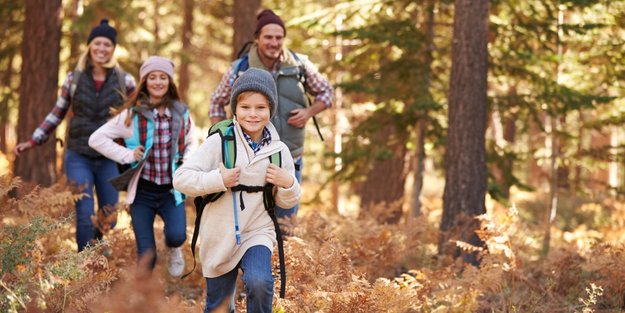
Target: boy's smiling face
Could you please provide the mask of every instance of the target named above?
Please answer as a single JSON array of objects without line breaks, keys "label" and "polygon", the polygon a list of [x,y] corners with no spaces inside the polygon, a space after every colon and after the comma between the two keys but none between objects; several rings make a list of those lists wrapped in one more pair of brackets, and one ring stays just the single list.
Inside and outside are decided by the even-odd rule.
[{"label": "boy's smiling face", "polygon": [[236,108],[235,116],[243,131],[255,141],[258,142],[261,138],[264,127],[269,123],[270,117],[270,105],[268,100],[263,94],[255,92],[243,92],[238,97]]}]

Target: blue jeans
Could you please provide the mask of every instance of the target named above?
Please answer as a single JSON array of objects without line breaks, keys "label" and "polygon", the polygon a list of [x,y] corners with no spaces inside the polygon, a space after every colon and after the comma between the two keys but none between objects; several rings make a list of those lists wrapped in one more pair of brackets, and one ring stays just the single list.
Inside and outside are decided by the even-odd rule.
[{"label": "blue jeans", "polygon": [[[235,291],[236,281],[239,267],[242,269],[247,299],[247,312],[272,312],[273,290],[274,281],[271,269],[271,252],[266,246],[253,246],[247,250],[237,266],[231,271],[221,276],[214,278],[205,278],[207,288],[205,313],[211,312],[225,301],[230,302]],[[234,312],[234,307],[230,307],[230,312]]]},{"label": "blue jeans", "polygon": [[[291,209],[285,209],[278,206],[275,207],[275,213],[277,218],[296,216],[299,208],[299,203],[296,205]],[[301,184],[302,179],[303,161],[303,157],[300,157],[295,163],[296,170],[295,171],[295,176],[299,184],[300,183]]]},{"label": "blue jeans", "polygon": [[76,203],[76,238],[79,252],[85,248],[91,239],[102,239],[102,234],[94,228],[90,218],[94,213],[94,185],[97,196],[99,209],[105,206],[114,206],[118,201],[118,193],[108,181],[119,174],[116,163],[103,157],[99,158],[93,158],[87,157],[71,150],[66,149],[64,159],[64,165],[65,173],[69,181],[74,183],[78,186],[82,186],[82,192],[87,195]]},{"label": "blue jeans", "polygon": [[154,268],[156,261],[156,246],[154,232],[154,221],[157,214],[161,217],[164,223],[164,234],[167,247],[181,247],[186,239],[186,216],[184,202],[176,206],[174,196],[171,192],[156,192],[143,189],[139,187],[134,201],[130,206],[130,213],[134,232],[137,245],[138,255],[140,257],[147,253],[153,253],[149,268]]}]

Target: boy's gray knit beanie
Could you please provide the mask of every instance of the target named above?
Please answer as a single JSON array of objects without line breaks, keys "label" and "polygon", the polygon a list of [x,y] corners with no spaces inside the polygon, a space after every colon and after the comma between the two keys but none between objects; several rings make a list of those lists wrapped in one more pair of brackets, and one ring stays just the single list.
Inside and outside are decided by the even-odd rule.
[{"label": "boy's gray knit beanie", "polygon": [[249,91],[258,92],[266,96],[270,105],[270,118],[274,116],[278,104],[278,100],[276,84],[271,74],[267,71],[255,68],[250,68],[242,73],[234,82],[232,90],[230,103],[233,115],[236,113],[237,98],[242,92]]}]

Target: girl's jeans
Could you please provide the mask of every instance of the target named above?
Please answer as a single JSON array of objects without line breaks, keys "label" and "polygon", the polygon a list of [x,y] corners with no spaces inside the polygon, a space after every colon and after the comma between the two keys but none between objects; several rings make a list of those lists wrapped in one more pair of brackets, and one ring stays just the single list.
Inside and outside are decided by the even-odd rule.
[{"label": "girl's jeans", "polygon": [[69,181],[83,188],[82,191],[85,195],[82,199],[76,202],[76,238],[79,252],[85,248],[91,239],[101,239],[102,235],[98,230],[94,229],[91,219],[91,215],[94,215],[94,185],[98,200],[98,206],[100,209],[106,206],[114,206],[118,201],[118,193],[108,181],[119,174],[116,162],[103,157],[99,158],[93,158],[87,157],[71,150],[66,149],[64,159],[64,166],[66,175]]},{"label": "girl's jeans", "polygon": [[[266,246],[253,246],[247,250],[238,265],[231,271],[221,276],[214,278],[205,278],[207,288],[205,313],[211,312],[221,304],[226,301],[230,303],[235,290],[236,281],[239,267],[242,269],[247,299],[247,305],[246,312],[272,312],[273,291],[274,281],[271,270],[271,252]],[[235,312],[231,303],[230,312]]]},{"label": "girl's jeans", "polygon": [[155,216],[159,215],[164,223],[164,234],[167,247],[180,247],[186,239],[186,217],[184,203],[176,205],[174,196],[170,191],[162,192],[158,192],[137,188],[137,193],[133,203],[130,206],[130,212],[132,223],[137,245],[138,255],[140,257],[149,252],[153,254],[150,263],[149,261],[150,268],[154,268],[156,261],[156,248],[154,232],[154,224]]}]

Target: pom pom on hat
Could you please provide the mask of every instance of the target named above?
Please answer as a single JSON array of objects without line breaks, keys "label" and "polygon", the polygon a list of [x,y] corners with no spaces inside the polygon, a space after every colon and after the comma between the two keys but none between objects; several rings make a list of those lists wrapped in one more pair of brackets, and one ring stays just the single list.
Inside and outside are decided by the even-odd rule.
[{"label": "pom pom on hat", "polygon": [[108,19],[102,19],[99,25],[93,28],[88,38],[87,44],[89,44],[94,38],[99,37],[103,37],[107,38],[112,41],[113,45],[116,45],[116,37],[117,33],[116,29],[110,26],[108,22],[109,22]]}]

